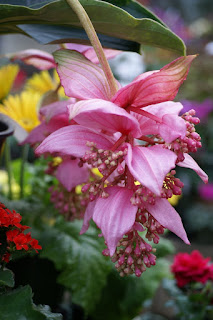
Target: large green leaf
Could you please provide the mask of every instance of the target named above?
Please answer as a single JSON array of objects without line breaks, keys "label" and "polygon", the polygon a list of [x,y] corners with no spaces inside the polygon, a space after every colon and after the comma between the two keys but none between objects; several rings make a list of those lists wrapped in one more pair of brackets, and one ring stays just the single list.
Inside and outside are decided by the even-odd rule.
[{"label": "large green leaf", "polygon": [[[132,0],[130,0],[122,7],[113,4],[98,0],[81,0],[81,3],[87,12],[96,30],[99,34],[102,41],[103,45],[124,50],[133,50],[137,51],[139,48],[139,44],[144,44],[163,48],[175,51],[180,54],[185,54],[185,47],[183,42],[170,30],[158,18],[145,8]],[[0,33],[22,33],[30,36],[43,44],[50,43],[59,43],[76,41],[81,43],[87,41],[87,37],[80,24],[79,20],[76,15],[68,5],[66,0],[50,1],[51,0],[37,1],[30,0],[28,1],[15,0],[15,6],[12,0],[9,0],[0,5],[1,16],[0,17]]]},{"label": "large green leaf", "polygon": [[72,300],[89,312],[94,308],[100,296],[101,291],[106,283],[107,276],[111,268],[111,266],[106,258],[102,254],[103,247],[104,247],[102,239],[98,238],[97,230],[91,226],[88,232],[82,235],[79,234],[82,223],[82,221],[76,221],[72,223],[62,221],[57,222],[55,226],[44,232],[42,256],[52,260],[57,268],[61,271],[58,281],[72,291]]},{"label": "large green leaf", "polygon": [[14,285],[14,275],[12,271],[8,269],[3,269],[5,270],[0,269],[0,287],[3,286],[13,287]]},{"label": "large green leaf", "polygon": [[92,314],[92,319],[97,320],[118,320],[127,320],[132,319],[141,312],[143,307],[143,303],[147,300],[152,298],[154,293],[159,285],[162,279],[169,275],[169,263],[164,259],[158,259],[156,266],[147,269],[145,273],[139,278],[133,275],[127,277],[121,278],[116,270],[112,270],[108,277],[107,285],[103,288],[101,296],[96,308]]},{"label": "large green leaf", "polygon": [[35,306],[32,301],[32,291],[30,286],[25,286],[0,295],[0,316],[2,320],[49,320],[62,320],[62,316],[59,314],[52,314],[47,306]]}]

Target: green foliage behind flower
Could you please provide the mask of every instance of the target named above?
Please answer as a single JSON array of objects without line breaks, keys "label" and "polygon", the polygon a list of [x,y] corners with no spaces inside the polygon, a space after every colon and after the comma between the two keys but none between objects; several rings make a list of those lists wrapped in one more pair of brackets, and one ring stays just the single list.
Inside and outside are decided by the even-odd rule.
[{"label": "green foliage behind flower", "polygon": [[[113,269],[113,264],[100,253],[104,248],[104,243],[103,238],[97,238],[98,230],[94,225],[83,235],[79,235],[82,221],[67,222],[53,207],[48,201],[48,194],[47,190],[51,181],[49,176],[44,174],[46,159],[37,159],[29,177],[32,188],[32,194],[19,201],[16,200],[5,202],[8,206],[12,206],[23,214],[23,223],[30,225],[32,228],[32,235],[38,239],[42,246],[42,250],[41,259],[46,258],[53,262],[58,272],[58,281],[65,289],[70,291],[73,303],[80,305],[94,320],[106,320],[111,319],[128,320],[132,318],[142,311],[144,302],[152,297],[161,280],[169,274],[169,263],[163,257],[174,252],[174,249],[170,241],[162,238],[158,245],[157,254],[159,259],[155,268],[147,269],[145,277],[138,278],[131,276],[125,279],[121,278]],[[103,305],[106,311],[103,314]],[[112,309],[112,304],[117,307]]]}]

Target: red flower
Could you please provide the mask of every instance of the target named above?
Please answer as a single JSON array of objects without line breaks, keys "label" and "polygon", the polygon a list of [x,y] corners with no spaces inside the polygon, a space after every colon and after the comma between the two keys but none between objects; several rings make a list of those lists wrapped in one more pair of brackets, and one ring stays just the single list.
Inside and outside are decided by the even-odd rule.
[{"label": "red flower", "polygon": [[175,256],[174,262],[172,266],[171,267],[171,271],[173,272],[177,282],[178,287],[182,287],[191,282],[199,282],[204,283],[212,277],[213,279],[212,265],[207,264],[209,263],[210,258],[206,258],[206,259],[201,255],[199,251],[195,250],[190,254],[186,253],[180,253]]},{"label": "red flower", "polygon": [[7,252],[3,255],[2,260],[3,261],[7,263],[9,263],[11,254]]},{"label": "red flower", "polygon": [[18,250],[22,250],[23,249],[27,251],[29,250],[33,250],[34,249],[38,254],[38,250],[42,249],[42,247],[38,244],[38,240],[32,238],[30,233],[25,234],[24,232],[25,230],[30,228],[30,227],[23,225],[20,224],[20,223],[22,219],[21,215],[14,210],[11,211],[7,208],[6,208],[4,204],[0,202],[0,232],[2,227],[4,232],[6,231],[7,250],[9,250],[9,252],[6,251],[2,257],[0,262],[2,261],[8,263],[10,259],[10,253],[11,248],[13,252],[14,249]]},{"label": "red flower", "polygon": [[9,242],[14,242],[14,238],[21,232],[17,229],[12,229],[14,230],[10,230],[6,232],[7,240]]},{"label": "red flower", "polygon": [[21,233],[17,235],[13,240],[14,244],[15,242],[16,248],[17,250],[21,250],[23,249],[27,251],[29,250],[29,243],[32,239],[30,233],[29,233],[25,235],[24,233]]},{"label": "red flower", "polygon": [[31,248],[34,249],[38,254],[38,250],[41,250],[43,248],[38,244],[38,240],[34,239],[32,239],[30,243]]},{"label": "red flower", "polygon": [[0,226],[3,227],[15,226],[20,229],[21,225],[20,223],[22,219],[21,215],[14,210],[12,212],[7,208],[3,205],[5,204],[0,203]]}]

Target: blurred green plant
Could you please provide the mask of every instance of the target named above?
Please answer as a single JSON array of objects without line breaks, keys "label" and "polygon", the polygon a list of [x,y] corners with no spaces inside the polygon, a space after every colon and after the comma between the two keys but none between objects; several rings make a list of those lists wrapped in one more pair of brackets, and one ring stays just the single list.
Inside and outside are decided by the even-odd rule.
[{"label": "blurred green plant", "polygon": [[[71,295],[72,303],[79,305],[90,318],[96,320],[105,320],[112,319],[127,320],[132,318],[138,314],[143,310],[143,303],[152,297],[161,280],[169,274],[169,263],[164,257],[174,252],[174,247],[170,241],[162,238],[157,249],[157,255],[158,259],[155,268],[151,268],[146,270],[144,277],[138,278],[131,276],[125,278],[121,278],[114,269],[112,263],[100,253],[105,247],[103,238],[98,237],[99,230],[93,225],[83,236],[79,234],[82,223],[81,221],[67,222],[53,207],[49,200],[48,188],[50,184],[54,183],[54,179],[44,173],[47,159],[38,158],[35,162],[33,166],[28,166],[28,173],[26,181],[30,182],[31,188],[31,194],[20,200],[10,200],[4,199],[6,205],[22,213],[23,217],[23,223],[30,225],[32,228],[32,235],[37,238],[42,246],[42,253],[39,255],[40,259],[47,259],[54,263],[55,267],[58,272],[57,282],[63,286],[65,292],[67,289]],[[115,307],[111,307],[112,303]],[[103,314],[103,307],[105,311]]]},{"label": "blurred green plant", "polygon": [[212,282],[208,282],[204,285],[200,283],[194,283],[189,290],[182,290],[176,286],[175,280],[167,279],[163,279],[163,287],[169,294],[171,298],[166,305],[168,307],[173,307],[176,315],[176,319],[181,320],[187,320],[191,319],[196,320],[204,320],[202,319],[208,320],[213,319],[213,304],[212,306],[213,291]]}]

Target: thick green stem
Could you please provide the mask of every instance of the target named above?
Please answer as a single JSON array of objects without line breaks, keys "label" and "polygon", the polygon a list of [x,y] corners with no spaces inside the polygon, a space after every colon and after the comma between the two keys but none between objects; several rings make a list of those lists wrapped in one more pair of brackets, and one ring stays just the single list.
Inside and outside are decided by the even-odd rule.
[{"label": "thick green stem", "polygon": [[11,199],[13,198],[12,189],[12,173],[11,158],[10,147],[10,143],[8,139],[7,139],[5,143],[5,148],[4,153],[5,151],[5,163],[8,176],[8,198]]},{"label": "thick green stem", "polygon": [[27,160],[29,151],[29,145],[27,144],[25,144],[22,148],[21,160],[20,175],[20,198],[23,198],[24,194],[24,176],[26,160]]},{"label": "thick green stem", "polygon": [[112,96],[116,93],[118,89],[116,81],[114,77],[111,69],[105,55],[102,47],[95,30],[86,12],[78,0],[66,0],[69,5],[76,14],[78,17],[84,29],[87,34],[90,41],[96,53],[99,60],[101,66],[104,72],[109,84],[111,92],[111,96]]}]

